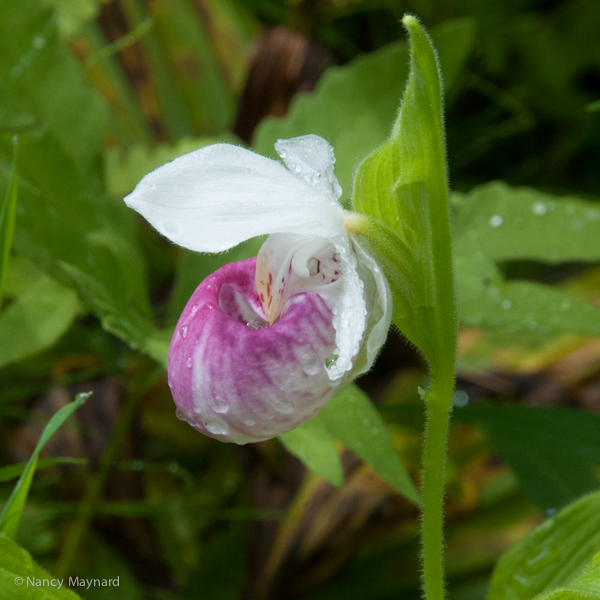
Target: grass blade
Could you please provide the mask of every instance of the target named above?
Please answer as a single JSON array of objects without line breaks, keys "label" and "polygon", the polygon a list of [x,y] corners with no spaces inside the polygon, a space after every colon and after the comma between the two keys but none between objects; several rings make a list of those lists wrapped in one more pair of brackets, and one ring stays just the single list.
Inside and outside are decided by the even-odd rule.
[{"label": "grass blade", "polygon": [[73,413],[78,408],[84,403],[92,393],[79,393],[74,401],[58,410],[51,418],[45,427],[33,453],[0,514],[0,532],[4,533],[10,538],[15,539],[17,534],[22,514],[33,476],[36,470],[39,454],[46,444],[56,432]]}]

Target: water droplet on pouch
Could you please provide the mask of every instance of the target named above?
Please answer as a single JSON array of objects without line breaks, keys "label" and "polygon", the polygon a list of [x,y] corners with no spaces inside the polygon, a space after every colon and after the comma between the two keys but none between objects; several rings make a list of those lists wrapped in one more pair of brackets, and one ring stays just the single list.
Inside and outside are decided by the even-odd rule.
[{"label": "water droplet on pouch", "polygon": [[489,220],[489,226],[493,228],[496,228],[503,224],[503,217],[500,215],[493,215]]},{"label": "water droplet on pouch", "polygon": [[221,435],[226,433],[227,429],[225,425],[221,420],[217,418],[212,417],[208,418],[204,421],[204,425],[209,432],[215,435]]},{"label": "water droplet on pouch", "polygon": [[320,371],[321,367],[321,363],[319,357],[315,354],[306,354],[302,356],[301,361],[303,371],[308,375],[316,375]]},{"label": "water droplet on pouch", "polygon": [[293,411],[294,407],[294,403],[286,399],[282,399],[275,402],[274,407],[278,412],[283,414],[287,414]]},{"label": "water droplet on pouch", "polygon": [[232,438],[233,442],[239,445],[243,445],[247,444],[250,440],[250,439],[247,435],[241,434],[236,434],[232,436]]},{"label": "water droplet on pouch", "polygon": [[247,325],[248,328],[254,330],[261,330],[267,327],[268,327],[268,323],[265,321],[261,319],[256,319],[248,322]]},{"label": "water droplet on pouch", "polygon": [[256,422],[255,422],[254,418],[253,418],[249,416],[243,418],[243,422],[246,426],[250,427],[254,426]]},{"label": "water droplet on pouch", "polygon": [[180,409],[176,409],[175,414],[176,414],[176,418],[181,421],[187,421],[186,417],[178,410]]},{"label": "water droplet on pouch", "polygon": [[190,357],[189,356],[185,362],[186,367],[191,368],[192,366],[192,358]]},{"label": "water droplet on pouch", "polygon": [[215,412],[223,414],[227,412],[229,407],[228,406],[224,399],[219,396],[215,396],[213,403],[213,408]]},{"label": "water droplet on pouch", "polygon": [[188,326],[183,326],[181,330],[181,336],[186,339],[188,331]]}]

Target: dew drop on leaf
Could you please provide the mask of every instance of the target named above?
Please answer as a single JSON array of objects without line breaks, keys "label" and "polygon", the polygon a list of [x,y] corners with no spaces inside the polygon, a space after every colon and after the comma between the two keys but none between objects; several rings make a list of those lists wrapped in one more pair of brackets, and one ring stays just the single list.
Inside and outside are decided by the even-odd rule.
[{"label": "dew drop on leaf", "polygon": [[493,215],[489,220],[489,226],[493,228],[496,228],[503,224],[503,217],[500,215]]}]

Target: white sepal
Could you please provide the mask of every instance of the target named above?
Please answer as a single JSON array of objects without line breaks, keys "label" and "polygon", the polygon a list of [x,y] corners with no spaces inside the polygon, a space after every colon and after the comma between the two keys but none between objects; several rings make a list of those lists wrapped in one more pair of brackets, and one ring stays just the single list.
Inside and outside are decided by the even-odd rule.
[{"label": "white sepal", "polygon": [[218,252],[226,250],[250,238],[271,233],[288,233],[333,238],[344,228],[341,206],[333,199],[321,192],[304,180],[295,176],[278,162],[261,156],[243,148],[226,144],[215,144],[180,157],[145,176],[130,195],[125,198],[126,204],[141,214],[162,234],[178,245],[198,252]]}]

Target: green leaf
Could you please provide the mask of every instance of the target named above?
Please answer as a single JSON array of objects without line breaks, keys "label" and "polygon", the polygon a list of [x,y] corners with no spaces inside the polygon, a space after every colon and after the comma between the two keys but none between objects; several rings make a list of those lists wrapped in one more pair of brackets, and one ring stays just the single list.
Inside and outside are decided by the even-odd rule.
[{"label": "green leaf", "polygon": [[554,407],[535,407],[520,405],[481,405],[454,409],[454,418],[476,424],[487,434],[506,462],[513,468],[525,492],[543,509],[556,509],[584,494],[598,488],[600,481],[594,470],[600,463],[600,416],[586,411]]},{"label": "green leaf", "polygon": [[0,2],[0,79],[3,83],[3,90],[0,102],[0,126],[15,115],[29,115],[29,128],[34,128],[38,134],[43,131],[52,133],[79,168],[86,170],[95,159],[102,142],[107,117],[105,108],[99,95],[87,83],[75,58],[59,44],[56,21],[52,11],[44,8],[38,0],[21,0],[17,2]]},{"label": "green leaf", "polygon": [[78,408],[87,400],[91,393],[80,393],[74,401],[58,410],[50,419],[46,425],[24,471],[16,484],[0,515],[0,531],[14,539],[17,534],[22,514],[33,476],[35,472],[40,452],[54,434],[73,413]]},{"label": "green leaf", "polygon": [[17,139],[15,136],[13,144],[14,148],[13,157],[12,173],[4,202],[0,211],[0,304],[1,306],[4,290],[5,280],[8,267],[10,252],[12,245],[15,223],[18,191],[17,148]]},{"label": "green leaf", "polygon": [[[409,52],[407,42],[399,41],[371,54],[362,56],[343,67],[331,67],[323,75],[313,93],[297,96],[284,120],[269,118],[262,121],[255,135],[254,147],[258,153],[274,157],[273,144],[280,138],[284,139],[311,133],[322,136],[334,146],[336,160],[336,174],[347,198],[350,194],[353,174],[358,160],[388,139],[391,124],[396,117],[398,109],[398,99],[402,96],[408,75]],[[451,87],[461,70],[474,42],[474,22],[469,17],[445,22],[432,31],[432,37],[440,51],[440,59],[447,88]]]},{"label": "green leaf", "polygon": [[382,418],[365,393],[354,384],[349,384],[337,393],[321,411],[319,415],[329,433],[340,441],[360,458],[370,465],[392,486],[402,495],[416,504],[420,503],[419,495],[395,448],[390,434]]},{"label": "green leaf", "polygon": [[[581,575],[585,567],[589,565],[600,546],[600,492],[595,492],[584,497],[569,505],[528,534],[502,557],[493,573],[490,590],[487,600],[528,600],[544,592],[551,591],[558,587],[569,586],[573,580]],[[585,578],[582,585],[588,585]]]},{"label": "green leaf", "polygon": [[477,253],[495,261],[528,259],[552,263],[572,261],[596,261],[600,259],[600,209],[597,202],[587,202],[574,197],[559,197],[528,188],[512,188],[502,182],[493,182],[476,188],[466,195],[456,195],[457,209],[453,220],[454,246],[456,256],[473,256]]},{"label": "green leaf", "polygon": [[[15,256],[11,262],[7,284],[7,295],[17,297],[0,315],[0,369],[6,365],[32,356],[52,346],[69,328],[81,309],[77,294],[71,289],[60,284],[35,267],[31,262],[19,256]],[[18,294],[11,293],[14,289],[19,290]]]},{"label": "green leaf", "polygon": [[537,596],[536,599],[543,600],[600,600],[600,553],[597,553],[592,560],[591,565],[578,577],[565,587],[550,591]]},{"label": "green leaf", "polygon": [[77,594],[66,588],[67,581],[63,580],[60,588],[58,588],[59,582],[34,562],[29,553],[6,535],[0,532],[0,597],[15,600],[76,600],[80,598]]},{"label": "green leaf", "polygon": [[572,294],[553,287],[526,281],[504,281],[496,265],[482,257],[476,258],[456,257],[456,275],[459,321],[464,324],[489,329],[505,329],[511,332],[563,333],[567,332],[591,336],[600,335],[600,311],[591,304]]},{"label": "green leaf", "polygon": [[341,488],[344,482],[344,476],[338,452],[332,435],[328,431],[323,416],[319,413],[303,425],[278,437],[289,452],[297,456],[312,470],[323,476],[335,486]]},{"label": "green leaf", "polygon": [[52,136],[45,135],[38,138],[22,138],[20,161],[20,205],[22,209],[18,216],[14,242],[15,249],[60,281],[75,286],[84,301],[104,323],[119,322],[121,326],[107,328],[112,332],[118,332],[127,342],[139,347],[152,327],[144,261],[137,243],[135,215],[122,204],[109,203],[96,187],[101,184],[100,173],[84,175],[80,173]]},{"label": "green leaf", "polygon": [[59,261],[59,265],[70,278],[82,299],[95,314],[100,318],[102,326],[106,331],[115,335],[129,344],[132,348],[141,349],[145,347],[147,340],[152,332],[152,326],[150,321],[132,307],[127,307],[121,295],[111,293],[113,290],[74,265]]},{"label": "green leaf", "polygon": [[[35,0],[23,0],[18,6],[4,2],[0,7],[0,49],[7,52],[0,52],[0,79],[10,83],[8,91],[0,100],[0,121],[3,114],[12,115],[13,109],[32,114],[31,133],[23,133],[20,140],[19,171],[19,209],[14,240],[15,249],[60,281],[75,286],[83,299],[96,314],[109,332],[117,334],[133,346],[142,347],[152,327],[144,258],[138,245],[135,215],[122,203],[108,202],[103,190],[102,139],[105,129],[105,108],[100,98],[89,86],[76,60],[59,45],[56,29],[56,19]],[[0,138],[0,163],[8,161],[9,145],[5,136]],[[16,105],[3,105],[8,97]]]}]

